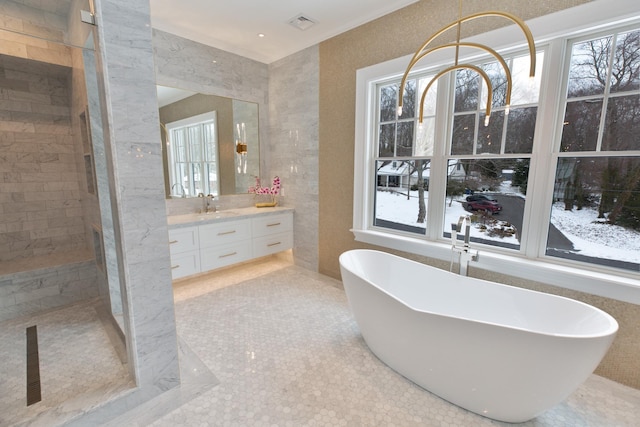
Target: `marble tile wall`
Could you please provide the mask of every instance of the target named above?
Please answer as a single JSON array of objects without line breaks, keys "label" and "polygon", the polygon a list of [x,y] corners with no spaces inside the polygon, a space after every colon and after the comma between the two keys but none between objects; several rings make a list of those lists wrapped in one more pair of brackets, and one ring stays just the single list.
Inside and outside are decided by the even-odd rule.
[{"label": "marble tile wall", "polygon": [[275,62],[269,65],[270,84],[269,89],[269,112],[271,145],[272,175],[277,175],[281,178],[282,186],[287,205],[295,207],[294,224],[294,255],[296,264],[314,271],[318,270],[318,164],[319,142],[318,130],[319,116],[318,106],[319,86],[319,52],[317,45]]},{"label": "marble tile wall", "polygon": [[150,398],[174,387],[180,382],[168,243],[168,235],[164,195],[164,184],[150,22],[149,0],[102,0],[96,4],[98,44],[98,73],[103,95],[103,123],[110,123],[104,130],[112,195],[114,228],[121,280],[126,290],[123,294],[123,313],[127,341],[128,363],[137,386],[137,395]]},{"label": "marble tile wall", "polygon": [[[0,269],[0,322],[6,320],[39,313],[52,308],[59,307],[97,296],[95,260],[88,258],[85,250],[78,253],[69,251],[64,254],[30,259],[12,262],[11,266],[14,271],[7,272],[5,268]],[[19,267],[19,263],[25,263],[23,267]],[[39,258],[43,263],[39,264]]]},{"label": "marble tile wall", "polygon": [[[8,55],[23,58],[27,58],[35,60],[65,66],[70,66],[71,64],[68,47],[63,45],[38,38],[23,35],[0,29],[0,54]],[[0,28],[6,28],[1,25]]]},{"label": "marble tile wall", "polygon": [[0,180],[0,261],[81,249],[87,247],[83,215],[80,199],[81,172],[77,168],[77,151],[74,143],[70,107],[70,68],[12,56],[0,55],[0,154],[2,161]]},{"label": "marble tile wall", "polygon": [[153,29],[153,44],[156,78],[157,84],[247,101],[257,102],[262,110],[266,105],[268,93],[269,76],[267,65],[241,56],[155,29]]},{"label": "marble tile wall", "polygon": [[33,35],[38,38],[25,43],[21,37],[14,33],[15,39],[6,39],[0,45],[0,50],[4,49],[11,50],[11,54],[24,57],[33,57],[42,54],[48,58],[56,58],[57,49],[51,49],[47,40],[58,43],[62,43],[66,40],[67,16],[69,6],[67,2],[50,2],[49,8],[41,8],[38,2],[15,2],[11,0],[3,0],[0,4],[0,28],[15,32]]}]

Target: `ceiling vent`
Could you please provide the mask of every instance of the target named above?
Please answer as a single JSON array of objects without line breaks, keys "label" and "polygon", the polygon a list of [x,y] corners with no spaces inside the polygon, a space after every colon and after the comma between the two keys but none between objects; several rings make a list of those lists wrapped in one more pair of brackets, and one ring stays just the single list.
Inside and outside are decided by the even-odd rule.
[{"label": "ceiling vent", "polygon": [[301,30],[305,30],[309,28],[315,24],[316,22],[312,19],[302,14],[299,14],[299,15],[293,18],[289,21],[289,24]]}]

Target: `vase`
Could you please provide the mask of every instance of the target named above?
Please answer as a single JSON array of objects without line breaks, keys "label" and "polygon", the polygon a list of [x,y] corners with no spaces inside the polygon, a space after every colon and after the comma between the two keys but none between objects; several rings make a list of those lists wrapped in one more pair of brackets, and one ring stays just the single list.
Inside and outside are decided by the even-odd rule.
[{"label": "vase", "polygon": [[255,204],[255,206],[259,208],[268,207],[275,207],[277,204],[277,196],[275,195],[270,195],[264,194],[266,195],[258,195]]}]

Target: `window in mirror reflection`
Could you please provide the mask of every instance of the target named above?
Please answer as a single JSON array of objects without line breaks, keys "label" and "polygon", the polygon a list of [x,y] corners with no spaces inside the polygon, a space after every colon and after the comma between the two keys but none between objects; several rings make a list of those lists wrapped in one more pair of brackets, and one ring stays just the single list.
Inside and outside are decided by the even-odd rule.
[{"label": "window in mirror reflection", "polygon": [[193,197],[201,194],[206,195],[211,194],[215,196],[219,196],[219,186],[217,126],[216,111],[210,112],[167,124],[166,127],[169,137],[168,145],[172,168],[170,172],[171,193],[172,197]]}]

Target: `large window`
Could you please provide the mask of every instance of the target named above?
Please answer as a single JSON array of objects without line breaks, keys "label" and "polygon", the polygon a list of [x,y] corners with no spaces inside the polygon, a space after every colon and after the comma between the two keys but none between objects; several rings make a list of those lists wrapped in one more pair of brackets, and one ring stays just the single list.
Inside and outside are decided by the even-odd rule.
[{"label": "large window", "polygon": [[[450,237],[451,223],[457,223],[460,216],[469,215],[474,225],[472,229],[472,241],[495,246],[518,249],[522,226],[530,160],[533,144],[536,116],[544,54],[537,53],[537,78],[529,80],[529,57],[516,54],[506,57],[514,81],[510,113],[505,112],[506,76],[498,61],[481,63],[480,67],[489,75],[494,88],[491,119],[485,127],[485,107],[488,91],[478,73],[464,69],[457,72],[453,78],[443,78],[432,84],[425,100],[423,115],[420,123],[418,103],[433,74],[429,73],[419,74],[407,81],[404,92],[402,116],[397,115],[399,81],[381,82],[377,85],[377,135],[375,163],[376,181],[373,226],[422,235],[427,233],[429,190],[432,180],[446,188],[444,198],[431,210],[438,218],[444,216],[440,237]],[[441,163],[444,176],[432,176],[431,166],[434,161]],[[443,119],[451,125],[436,132],[436,120]],[[448,108],[435,114],[437,103]]]},{"label": "large window", "polygon": [[[443,259],[450,257],[450,229],[462,214],[472,217],[471,240],[485,254],[476,265],[482,268],[520,266],[523,270],[541,272],[540,280],[564,285],[567,277],[577,277],[587,271],[638,281],[640,268],[640,17],[629,0],[618,0],[624,8],[635,10],[636,17],[588,34],[582,29],[580,37],[548,38],[537,47],[535,79],[528,78],[529,57],[519,50],[501,51],[514,77],[510,111],[505,111],[505,75],[493,58],[472,60],[488,74],[495,94],[489,101],[483,79],[467,69],[443,75],[427,94],[424,117],[418,117],[420,95],[432,77],[451,64],[444,61],[411,73],[404,91],[402,115],[397,113],[400,76],[409,59],[395,60],[359,71],[356,142],[354,210],[354,232],[357,240]],[[489,125],[484,124],[485,102],[493,102]],[[558,35],[566,19],[556,21]],[[536,264],[522,264],[528,259]]]}]

